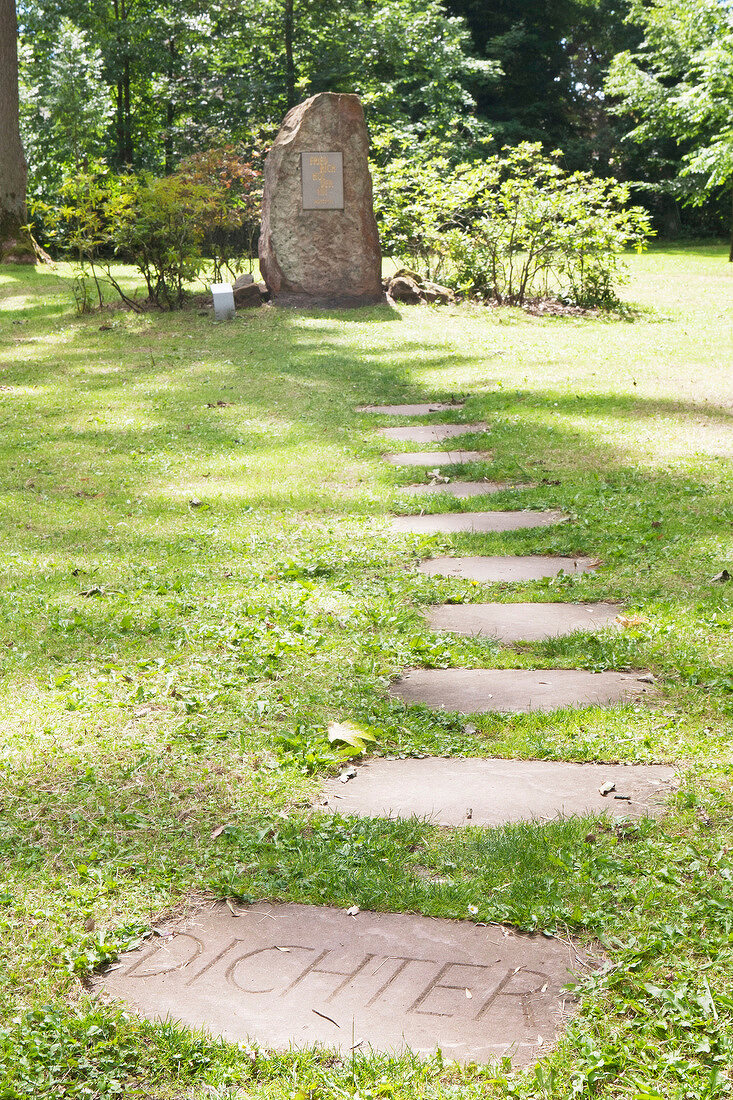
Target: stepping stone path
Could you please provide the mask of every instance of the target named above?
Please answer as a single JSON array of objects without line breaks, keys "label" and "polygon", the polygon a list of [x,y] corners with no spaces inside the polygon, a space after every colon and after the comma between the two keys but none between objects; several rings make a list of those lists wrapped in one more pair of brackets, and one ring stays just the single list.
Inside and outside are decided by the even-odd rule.
[{"label": "stepping stone path", "polygon": [[280,1049],[324,1044],[349,1056],[353,1049],[398,1052],[407,1048],[429,1056],[439,1047],[447,1060],[487,1062],[512,1053],[516,1065],[531,1063],[556,1036],[559,1020],[573,1005],[565,989],[579,954],[569,945],[557,939],[513,934],[496,926],[402,914],[359,912],[353,917],[342,910],[305,905],[258,903],[242,909],[236,920],[227,906],[218,903],[122,958],[120,965],[103,975],[102,988],[152,1020],[171,1017],[193,1028],[203,1027],[234,1042],[255,1042]]},{"label": "stepping stone path", "polygon": [[[517,1066],[538,1059],[574,1006],[564,989],[577,965],[590,964],[570,941],[521,934],[500,926],[418,916],[260,902],[238,910],[216,902],[187,919],[156,930],[158,935],[108,969],[98,984],[110,997],[121,998],[150,1019],[172,1018],[241,1043],[252,1041],[280,1049],[324,1044],[349,1056],[353,1050],[398,1052],[407,1048],[429,1056],[439,1047],[448,1060],[487,1062],[509,1055]],[[659,796],[674,782],[672,768],[455,758],[439,759],[373,760],[359,768],[351,782],[329,781],[325,787],[328,809],[361,816],[420,817],[448,826],[495,825],[522,820],[544,821],[562,815],[603,813],[626,817],[659,811]],[[416,669],[389,688],[393,698],[461,713],[549,711],[557,708],[634,702],[653,692],[646,674],[570,670]],[[607,626],[619,611],[615,604],[491,604],[444,605],[425,612],[432,629],[491,635],[503,641],[548,637],[561,632]],[[596,564],[589,559],[538,556],[438,558],[421,563],[421,573],[482,581],[517,581],[592,570]],[[509,531],[557,524],[567,518],[558,510],[457,513],[392,518],[394,530],[419,533]],[[426,466],[490,460],[486,452],[447,451],[384,456],[392,464]],[[382,429],[385,438],[438,441],[488,428],[483,424]],[[460,481],[406,488],[407,493],[448,493],[460,498],[524,486]],[[363,406],[361,412],[413,416],[461,408],[458,403]]]},{"label": "stepping stone path", "polygon": [[443,482],[437,481],[429,483],[408,485],[399,487],[399,492],[412,495],[429,494],[442,494],[451,495],[459,499],[491,494],[504,491],[519,491],[528,489],[533,487],[526,484],[518,484],[483,481],[472,482],[466,481],[457,481]]},{"label": "stepping stone path", "polygon": [[494,533],[549,526],[566,521],[569,518],[559,511],[552,510],[541,512],[524,511],[439,513],[426,515],[393,517],[390,522],[394,530],[418,534],[465,532],[474,533]]},{"label": "stepping stone path", "polygon": [[463,408],[463,403],[433,403],[431,404],[410,404],[375,406],[362,406],[357,408],[356,412],[389,415],[397,415],[412,416],[427,415],[431,413],[452,410],[459,410]]},{"label": "stepping stone path", "polygon": [[378,429],[378,434],[388,439],[420,443],[437,442],[467,434],[475,434],[487,432],[489,427],[484,423],[474,424],[446,425],[441,424],[410,427],[389,427]]},{"label": "stepping stone path", "polygon": [[488,452],[466,451],[458,451],[426,452],[411,452],[388,454],[384,455],[384,460],[393,465],[402,466],[433,466],[437,467],[449,465],[456,465],[476,462],[491,461],[491,456]]},{"label": "stepping stone path", "polygon": [[482,758],[476,759],[452,758],[393,759],[374,759],[357,767],[355,777],[345,784],[336,778],[325,782],[323,803],[331,812],[362,817],[410,818],[414,816],[442,826],[497,826],[525,820],[545,821],[562,817],[607,813],[614,817],[639,817],[661,811],[661,796],[672,789],[675,769],[664,766],[628,766]]},{"label": "stepping stone path", "polygon": [[625,673],[612,671],[596,673],[581,670],[549,669],[450,669],[416,669],[408,672],[398,681],[390,686],[390,694],[408,704],[420,704],[465,714],[498,712],[509,713],[547,712],[568,707],[605,706],[616,703],[630,703],[649,695],[651,677],[643,672]]},{"label": "stepping stone path", "polygon": [[445,631],[474,636],[487,636],[506,643],[518,641],[538,641],[579,631],[591,631],[618,626],[617,618],[621,610],[618,605],[607,603],[586,604],[538,603],[484,603],[480,604],[450,604],[437,606],[423,612],[429,626],[433,631]]},{"label": "stepping stone path", "polygon": [[569,575],[593,572],[597,566],[597,561],[589,558],[573,558],[537,555],[533,556],[513,556],[437,557],[421,562],[418,568],[424,574],[459,578],[486,583],[508,583],[538,580],[558,576],[561,572]]}]

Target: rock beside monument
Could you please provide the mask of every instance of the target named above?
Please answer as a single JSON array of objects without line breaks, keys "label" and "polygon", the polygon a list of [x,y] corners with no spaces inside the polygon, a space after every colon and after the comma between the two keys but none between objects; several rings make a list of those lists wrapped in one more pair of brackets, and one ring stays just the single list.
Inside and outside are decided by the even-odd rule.
[{"label": "rock beside monument", "polygon": [[381,282],[381,250],[373,210],[372,185],[368,165],[368,136],[360,100],[356,95],[321,93],[294,107],[286,116],[265,163],[262,225],[259,245],[260,267],[275,304],[302,306],[361,306],[384,302],[384,293]]},{"label": "rock beside monument", "polygon": [[383,286],[390,299],[410,304],[435,303],[446,304],[455,301],[455,294],[451,289],[436,283],[423,279],[416,273],[407,269],[401,269],[383,280]]},{"label": "rock beside monument", "polygon": [[412,304],[416,304],[422,301],[419,285],[414,279],[406,276],[394,277],[387,282],[387,291],[390,297],[395,301],[400,301]]},{"label": "rock beside monument", "polygon": [[239,275],[233,285],[234,304],[236,308],[247,308],[260,306],[270,297],[265,282],[254,283],[252,274]]}]

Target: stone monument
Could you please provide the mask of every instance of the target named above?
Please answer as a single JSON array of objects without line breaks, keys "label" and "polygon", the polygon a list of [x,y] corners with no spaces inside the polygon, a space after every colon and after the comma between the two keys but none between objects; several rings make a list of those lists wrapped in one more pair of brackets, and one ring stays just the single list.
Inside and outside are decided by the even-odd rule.
[{"label": "stone monument", "polygon": [[298,105],[289,111],[266,159],[261,232],[259,246],[260,267],[275,304],[290,306],[364,306],[385,301],[381,280],[381,256],[378,232],[373,210],[371,178],[368,167],[368,136],[359,97],[351,94],[320,93]]}]

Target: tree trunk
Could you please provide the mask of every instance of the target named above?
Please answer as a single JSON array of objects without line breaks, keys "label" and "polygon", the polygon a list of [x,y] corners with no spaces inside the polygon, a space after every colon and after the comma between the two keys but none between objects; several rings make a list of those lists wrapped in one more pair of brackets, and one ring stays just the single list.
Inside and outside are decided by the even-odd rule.
[{"label": "tree trunk", "polygon": [[294,0],[285,0],[284,15],[284,37],[286,68],[286,86],[287,106],[288,110],[295,105],[295,74],[293,52],[293,44]]},{"label": "tree trunk", "polygon": [[125,0],[113,0],[113,12],[117,50],[116,63],[122,67],[117,72],[115,95],[115,124],[118,164],[131,166],[133,159],[133,144],[132,139],[130,75],[130,48],[127,5]]},{"label": "tree trunk", "polygon": [[123,95],[122,83],[119,79],[116,84],[115,97],[115,124],[117,151],[117,162],[121,165],[124,161],[124,151],[125,145],[124,128]]},{"label": "tree trunk", "polygon": [[732,199],[731,216],[731,236],[729,256],[729,262],[733,263],[733,189],[731,195]]},{"label": "tree trunk", "polygon": [[20,138],[19,125],[17,28],[15,0],[0,0],[0,263],[36,263],[36,257],[29,231],[23,228],[27,222],[26,198],[27,166]]},{"label": "tree trunk", "polygon": [[167,99],[165,107],[164,142],[164,171],[167,176],[173,172],[173,129],[175,118],[175,110],[173,100],[173,93],[176,53],[174,40],[172,36],[167,45],[169,57]]},{"label": "tree trunk", "polygon": [[129,57],[126,57],[124,62],[123,81],[124,109],[124,152],[123,159],[125,164],[131,167],[133,163],[133,149],[131,107],[130,78],[130,66]]}]

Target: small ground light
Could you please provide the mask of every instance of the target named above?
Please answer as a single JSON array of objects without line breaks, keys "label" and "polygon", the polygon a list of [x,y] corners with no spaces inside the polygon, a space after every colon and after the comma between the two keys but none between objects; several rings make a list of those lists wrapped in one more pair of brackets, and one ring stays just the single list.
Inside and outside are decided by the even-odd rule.
[{"label": "small ground light", "polygon": [[215,315],[216,320],[229,320],[233,318],[235,314],[235,309],[233,293],[233,287],[228,283],[212,284],[210,288],[212,293]]}]

